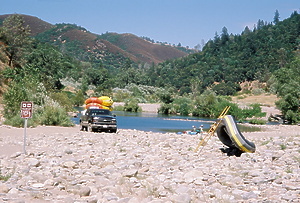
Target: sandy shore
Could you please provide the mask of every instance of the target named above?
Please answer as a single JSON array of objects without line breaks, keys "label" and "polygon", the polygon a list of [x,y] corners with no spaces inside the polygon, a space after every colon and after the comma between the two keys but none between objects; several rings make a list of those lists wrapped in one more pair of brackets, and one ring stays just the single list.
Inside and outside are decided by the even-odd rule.
[{"label": "sandy shore", "polygon": [[[76,203],[87,202],[92,203],[101,202],[124,203],[161,203],[230,202],[300,202],[300,126],[282,125],[260,125],[261,131],[244,133],[245,138],[255,143],[256,147],[255,153],[243,153],[241,157],[229,156],[221,152],[220,148],[224,147],[217,136],[213,136],[206,145],[195,151],[200,141],[199,135],[168,133],[159,133],[120,129],[115,133],[92,133],[79,131],[79,126],[71,127],[41,126],[34,128],[27,128],[27,136],[24,154],[24,129],[0,125],[0,202],[58,202]],[[156,112],[160,104],[140,104],[144,112]],[[266,107],[262,110],[269,114],[278,111],[274,108]],[[121,102],[114,105],[122,105]]]},{"label": "sandy shore", "polygon": [[252,154],[245,153],[240,157],[228,157],[219,150],[223,146],[216,136],[212,137],[207,144],[197,152],[194,151],[200,141],[199,136],[195,135],[168,133],[156,133],[121,129],[116,133],[96,133],[80,132],[78,126],[68,128],[49,126],[42,126],[27,129],[26,156],[23,152],[23,137],[24,129],[5,126],[0,126],[0,159],[0,202],[104,202],[131,203],[150,202],[154,203],[173,202],[294,202],[300,202],[300,150],[300,126],[262,126],[263,131],[259,132],[245,133],[245,137],[256,144],[256,152]]},{"label": "sandy shore", "polygon": [[[10,155],[16,152],[23,152],[24,134],[24,128],[17,128],[9,126],[3,125],[0,128],[0,142],[1,140],[0,149],[0,155]],[[255,125],[256,127],[260,127],[261,131],[254,132],[250,132],[242,133],[247,137],[252,138],[262,138],[281,137],[300,136],[300,126],[294,125]],[[55,134],[75,134],[79,132],[79,126],[71,127],[44,126],[39,126],[35,128],[27,128],[27,142],[31,143],[29,138],[43,135],[44,136],[49,136]],[[141,131],[139,132],[142,134],[145,132]],[[250,126],[250,124],[244,124]],[[6,141],[8,138],[9,142]],[[146,133],[151,133],[150,131]]]},{"label": "sandy shore", "polygon": [[[160,106],[160,104],[156,103],[139,103],[138,105],[141,107],[142,111],[142,112],[157,113]],[[124,106],[124,102],[114,102],[113,107],[120,106]]]}]

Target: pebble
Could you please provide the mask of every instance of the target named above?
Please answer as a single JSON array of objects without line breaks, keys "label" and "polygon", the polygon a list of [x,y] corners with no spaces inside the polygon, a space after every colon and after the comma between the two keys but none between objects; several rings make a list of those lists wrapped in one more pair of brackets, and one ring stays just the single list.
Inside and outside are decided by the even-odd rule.
[{"label": "pebble", "polygon": [[[101,202],[125,203],[144,202],[160,203],[165,202],[255,202],[300,202],[299,170],[300,160],[300,136],[279,137],[273,137],[269,143],[265,137],[248,138],[257,145],[257,150],[254,154],[243,153],[241,157],[227,156],[218,149],[224,146],[216,137],[212,137],[207,145],[200,151],[194,151],[199,142],[199,137],[195,135],[168,133],[163,134],[159,133],[120,129],[117,133],[90,133],[86,132],[68,133],[54,133],[46,136],[42,133],[30,138],[30,144],[27,148],[27,155],[17,152],[9,156],[2,156],[0,164],[0,201],[9,202],[88,202],[92,203]],[[9,177],[7,180],[1,177]],[[279,146],[288,146],[283,148]]]}]

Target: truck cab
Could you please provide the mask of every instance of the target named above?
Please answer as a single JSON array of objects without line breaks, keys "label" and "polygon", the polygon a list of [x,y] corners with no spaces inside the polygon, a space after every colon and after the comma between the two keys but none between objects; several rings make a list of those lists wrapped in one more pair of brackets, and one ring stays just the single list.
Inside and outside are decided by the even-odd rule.
[{"label": "truck cab", "polygon": [[85,131],[91,132],[100,131],[110,132],[114,133],[117,132],[117,123],[116,116],[112,114],[110,110],[104,109],[94,108],[90,108],[86,110],[85,110],[80,118],[80,130]]}]

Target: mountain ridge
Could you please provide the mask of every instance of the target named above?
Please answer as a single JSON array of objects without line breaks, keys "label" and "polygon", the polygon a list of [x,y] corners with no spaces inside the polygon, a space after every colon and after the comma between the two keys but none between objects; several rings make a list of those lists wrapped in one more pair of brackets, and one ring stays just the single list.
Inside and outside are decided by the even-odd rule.
[{"label": "mountain ridge", "polygon": [[[186,56],[188,54],[172,46],[150,42],[130,33],[121,34],[115,33],[107,33],[111,36],[119,39],[113,42],[102,36],[108,34],[97,34],[90,32],[85,29],[74,24],[73,25],[64,23],[53,25],[37,17],[28,15],[20,14],[24,19],[25,23],[24,24],[29,26],[31,30],[31,36],[39,38],[43,38],[43,41],[61,47],[66,41],[79,43],[83,53],[84,51],[93,52],[98,58],[96,59],[104,59],[100,56],[109,55],[109,53],[120,55],[137,63],[146,63],[150,64],[153,63],[157,64],[167,60]],[[4,20],[7,17],[14,14],[7,14],[3,15],[0,15],[0,20]],[[63,30],[60,25],[64,25]],[[49,31],[53,32],[49,36]]]}]

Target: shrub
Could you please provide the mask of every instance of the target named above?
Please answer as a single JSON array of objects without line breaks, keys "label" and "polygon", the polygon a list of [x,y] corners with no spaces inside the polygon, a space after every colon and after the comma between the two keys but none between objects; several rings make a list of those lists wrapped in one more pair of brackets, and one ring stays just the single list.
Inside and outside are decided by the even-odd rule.
[{"label": "shrub", "polygon": [[170,106],[172,105],[168,104],[164,103],[165,104],[162,104],[158,110],[158,113],[167,114],[171,114],[170,110]]},{"label": "shrub", "polygon": [[12,174],[2,175],[0,170],[0,181],[4,181],[5,182],[9,180],[11,178]]},{"label": "shrub", "polygon": [[261,88],[255,88],[257,89],[253,89],[252,92],[254,95],[260,95],[266,92]]},{"label": "shrub", "polygon": [[[23,118],[20,117],[20,114],[16,115],[10,118],[11,119],[6,119],[4,122],[5,125],[9,125],[15,127],[22,127],[24,126],[24,122],[25,122]],[[34,116],[33,118],[29,118],[27,121],[27,126],[37,127],[36,126],[36,120]]]},{"label": "shrub", "polygon": [[291,124],[295,124],[299,122],[300,120],[300,113],[294,112],[292,110],[288,110],[285,115],[285,117]]},{"label": "shrub", "polygon": [[190,98],[186,97],[178,97],[176,98],[175,98],[172,104],[173,108],[174,106],[175,111],[181,115],[187,115],[192,112],[193,108],[192,101]]},{"label": "shrub", "polygon": [[83,93],[82,90],[78,90],[73,96],[72,98],[71,96],[72,102],[72,104],[76,106],[80,106],[84,104],[85,98]]},{"label": "shrub", "polygon": [[123,111],[124,110],[124,106],[120,105],[114,107],[114,111]]},{"label": "shrub", "polygon": [[130,99],[126,101],[124,107],[124,111],[135,112],[140,112],[141,110],[141,109],[138,104],[138,101],[135,99]]},{"label": "shrub", "polygon": [[71,122],[70,118],[64,108],[57,106],[45,106],[43,111],[40,117],[40,121],[42,125],[47,125],[62,126],[67,127],[75,125]]},{"label": "shrub", "polygon": [[64,94],[54,94],[54,98],[59,98],[62,105],[55,101],[47,95],[48,93],[45,88],[43,84],[35,82],[36,81],[22,80],[24,81],[12,82],[3,97],[5,124],[10,125],[17,127],[20,127],[24,125],[24,120],[20,116],[20,105],[22,101],[32,101],[34,105],[33,108],[33,117],[28,120],[28,126],[36,126],[40,124],[47,125],[51,125],[72,126],[73,124],[67,114],[66,109],[61,106],[66,104],[67,96]]},{"label": "shrub", "polygon": [[54,92],[56,93],[52,93],[50,96],[54,101],[58,102],[60,106],[61,106],[67,111],[73,111],[73,103],[71,98],[70,100],[70,92],[68,95],[68,92]]},{"label": "shrub", "polygon": [[264,125],[268,122],[266,120],[260,119],[250,119],[249,122],[251,124],[262,125]]},{"label": "shrub", "polygon": [[250,108],[246,108],[242,110],[242,115],[243,119],[250,118],[254,116],[257,117],[262,117],[266,116],[266,113],[261,111],[261,109],[260,104],[252,104],[251,103]]}]

